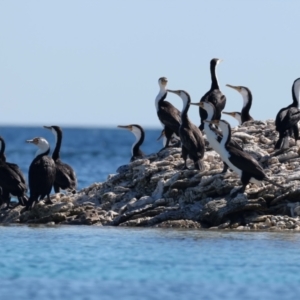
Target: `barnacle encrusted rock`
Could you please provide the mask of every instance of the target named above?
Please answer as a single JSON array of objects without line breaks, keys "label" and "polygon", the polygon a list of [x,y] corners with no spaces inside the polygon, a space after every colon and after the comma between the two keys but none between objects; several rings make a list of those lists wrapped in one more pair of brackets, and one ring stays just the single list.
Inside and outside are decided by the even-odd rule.
[{"label": "barnacle encrusted rock", "polygon": [[51,197],[53,205],[45,205],[43,200],[30,211],[26,211],[21,206],[9,211],[0,211],[0,223],[71,224],[125,226],[144,226],[190,228],[204,228],[228,230],[289,230],[300,231],[300,161],[299,150],[293,139],[290,139],[290,148],[282,153],[275,153],[274,147],[278,134],[276,133],[273,119],[265,122],[257,121],[251,121],[232,129],[232,136],[243,148],[247,152],[256,158],[264,169],[266,174],[275,182],[284,186],[280,188],[267,182],[260,186],[249,184],[244,194],[239,194],[235,197],[230,196],[241,184],[239,177],[233,172],[229,170],[222,175],[223,163],[218,154],[208,146],[203,159],[206,171],[200,172],[193,169],[193,162],[189,162],[190,170],[182,170],[183,162],[180,148],[169,148],[118,168],[116,174],[110,174],[105,182],[93,184],[75,194],[56,194]]}]

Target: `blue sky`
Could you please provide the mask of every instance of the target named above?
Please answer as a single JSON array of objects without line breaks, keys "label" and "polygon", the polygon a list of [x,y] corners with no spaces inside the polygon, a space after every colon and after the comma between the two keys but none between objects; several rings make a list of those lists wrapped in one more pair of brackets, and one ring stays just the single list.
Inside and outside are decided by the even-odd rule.
[{"label": "blue sky", "polygon": [[[217,70],[220,86],[227,98],[226,111],[241,110],[243,98],[235,91],[228,88],[224,84],[243,85],[251,89],[253,96],[252,116],[258,120],[274,119],[279,109],[291,103],[291,86],[294,80],[300,76],[299,23],[300,1],[263,0],[236,1],[232,0],[189,1],[169,0],[83,1],[66,0],[62,1],[2,1],[0,5],[0,97],[1,106],[0,125],[39,125],[114,126],[137,123],[145,127],[162,127],[157,118],[154,101],[158,91],[157,79],[162,76],[168,77],[170,89],[184,89],[190,93],[193,101],[198,101],[210,86],[209,60],[214,57],[223,59]],[[200,122],[197,107],[191,107],[189,112],[190,118],[196,125]],[[175,95],[169,95],[168,99],[178,108],[182,108],[181,100]],[[238,124],[226,116],[233,126]]]}]

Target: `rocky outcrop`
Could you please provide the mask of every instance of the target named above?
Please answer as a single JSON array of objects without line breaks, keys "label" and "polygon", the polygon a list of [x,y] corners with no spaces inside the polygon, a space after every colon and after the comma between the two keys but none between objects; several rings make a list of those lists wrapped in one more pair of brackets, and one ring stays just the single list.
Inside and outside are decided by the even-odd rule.
[{"label": "rocky outcrop", "polygon": [[116,174],[109,175],[106,181],[101,183],[96,183],[80,191],[76,194],[57,194],[52,196],[53,205],[45,205],[43,200],[30,211],[25,211],[22,207],[0,212],[0,222],[5,224],[10,223],[40,224],[99,225],[124,226],[146,226],[188,228],[228,229],[233,230],[300,230],[300,159],[298,147],[294,145],[293,139],[290,140],[290,150],[280,154],[273,152],[275,141],[277,137],[274,126],[274,121],[269,120],[265,122],[256,121],[248,122],[232,130],[232,136],[243,148],[247,152],[254,156],[264,168],[267,175],[274,181],[283,185],[283,189],[266,182],[261,186],[249,184],[244,194],[238,194],[235,198],[230,195],[242,185],[237,175],[229,170],[225,174],[221,174],[223,163],[218,154],[207,146],[204,158],[205,171],[200,173],[192,168],[194,163],[190,162],[190,170],[182,170],[183,164],[180,148],[170,148],[142,159],[137,160],[118,169]]}]

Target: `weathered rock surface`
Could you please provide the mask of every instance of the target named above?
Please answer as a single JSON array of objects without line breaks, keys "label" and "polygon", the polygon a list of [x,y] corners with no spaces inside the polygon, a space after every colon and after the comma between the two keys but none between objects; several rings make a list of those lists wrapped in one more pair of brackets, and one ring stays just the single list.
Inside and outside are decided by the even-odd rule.
[{"label": "weathered rock surface", "polygon": [[201,173],[192,169],[194,163],[190,162],[190,170],[182,170],[183,164],[180,148],[170,148],[155,154],[150,155],[144,159],[140,159],[118,169],[116,174],[108,175],[107,181],[100,183],[95,183],[75,194],[56,194],[52,196],[53,205],[45,205],[43,200],[30,211],[26,211],[21,207],[17,207],[9,211],[0,211],[0,223],[49,224],[132,226],[170,227],[179,228],[202,228],[230,230],[289,230],[300,231],[300,158],[298,148],[290,138],[290,149],[282,154],[274,153],[274,145],[278,135],[275,130],[273,119],[265,122],[255,121],[249,122],[232,130],[232,135],[243,148],[247,152],[254,156],[262,165],[267,175],[274,181],[285,187],[279,188],[267,182],[260,186],[249,184],[245,193],[232,198],[231,193],[241,186],[241,182],[236,174],[229,170],[225,174],[221,174],[223,163],[217,153],[208,146],[206,150],[204,159],[205,171]]}]

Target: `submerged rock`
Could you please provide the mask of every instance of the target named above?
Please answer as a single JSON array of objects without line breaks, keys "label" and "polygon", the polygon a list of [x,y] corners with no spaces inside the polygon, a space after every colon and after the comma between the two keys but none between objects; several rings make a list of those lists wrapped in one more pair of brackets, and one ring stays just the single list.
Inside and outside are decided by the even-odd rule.
[{"label": "submerged rock", "polygon": [[294,145],[293,139],[290,139],[290,149],[283,153],[276,153],[273,148],[278,136],[275,130],[274,121],[268,119],[266,122],[252,121],[240,126],[233,128],[233,137],[240,143],[244,150],[255,157],[263,167],[267,175],[274,181],[284,186],[282,189],[267,182],[260,186],[249,184],[245,193],[232,197],[232,193],[241,186],[240,178],[233,172],[229,170],[222,175],[223,163],[218,154],[208,146],[203,159],[205,171],[201,172],[193,169],[194,165],[192,161],[188,161],[189,170],[182,170],[183,164],[180,148],[169,148],[144,158],[136,160],[119,168],[115,174],[110,174],[105,182],[93,184],[74,194],[56,194],[51,197],[53,205],[45,205],[42,200],[30,211],[26,211],[20,206],[8,211],[0,211],[0,223],[7,224],[11,223],[40,224],[99,225],[124,226],[144,226],[182,228],[207,228],[219,230],[287,230],[300,231],[300,160],[298,147]]}]

